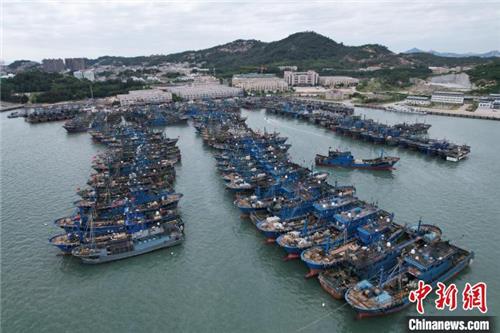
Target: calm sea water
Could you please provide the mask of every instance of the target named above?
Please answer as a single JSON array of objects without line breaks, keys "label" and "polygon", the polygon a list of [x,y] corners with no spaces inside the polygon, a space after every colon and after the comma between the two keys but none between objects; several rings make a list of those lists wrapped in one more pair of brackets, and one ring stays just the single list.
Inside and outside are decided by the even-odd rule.
[{"label": "calm sea water", "polygon": [[[90,172],[90,160],[102,147],[93,144],[87,134],[68,135],[59,123],[30,125],[19,119],[8,120],[4,113],[1,117],[1,327],[3,332],[87,332],[92,330],[102,332],[205,332],[289,332],[293,331],[346,332],[398,332],[404,330],[404,317],[415,312],[411,309],[388,317],[356,321],[352,310],[323,292],[316,280],[305,280],[306,267],[300,261],[282,262],[284,252],[276,246],[264,244],[263,238],[248,221],[242,220],[215,169],[215,160],[189,125],[167,128],[166,133],[173,138],[178,136],[183,160],[178,168],[176,189],[185,195],[181,202],[181,212],[186,225],[187,238],[183,245],[122,261],[93,267],[83,265],[72,258],[59,256],[57,250],[48,244],[48,238],[60,231],[51,223],[54,219],[71,212],[76,188],[85,184]],[[425,157],[417,153],[386,147],[386,153],[401,156],[398,169],[391,173],[360,171],[333,170],[330,179],[355,184],[362,199],[377,202],[382,208],[394,212],[400,223],[416,223],[418,219],[441,226],[447,238],[475,252],[477,257],[472,266],[455,280],[461,290],[465,282],[488,282],[488,305],[491,313],[498,313],[500,293],[499,276],[500,177],[500,122],[429,116],[398,115],[371,110],[357,110],[373,118],[389,123],[419,119],[432,124],[430,135],[472,145],[471,158],[458,164]],[[357,158],[377,156],[381,147],[348,139],[309,124],[275,116],[268,116],[262,111],[243,111],[252,127],[280,131],[293,145],[290,151],[295,161],[310,166],[316,153],[325,153],[329,147],[350,148]],[[425,310],[430,314],[439,314],[428,301]]]}]

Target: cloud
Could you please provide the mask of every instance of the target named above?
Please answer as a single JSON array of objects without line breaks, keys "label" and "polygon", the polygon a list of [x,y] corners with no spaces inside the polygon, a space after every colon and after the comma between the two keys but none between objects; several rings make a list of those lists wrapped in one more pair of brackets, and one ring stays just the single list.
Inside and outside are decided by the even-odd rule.
[{"label": "cloud", "polygon": [[432,3],[427,1],[400,2],[396,1],[277,2],[273,1],[229,2],[201,2],[193,1],[173,2],[159,1],[61,2],[52,0],[48,1],[11,2],[3,1],[3,59],[10,61],[17,59],[41,60],[42,58],[84,56],[93,58],[104,55],[122,55],[127,56],[157,54],[162,54],[209,47],[241,38],[268,41],[278,40],[298,31],[313,30],[348,45],[359,45],[369,43],[379,43],[399,52],[413,47],[460,52],[500,49],[500,2],[461,1]]}]

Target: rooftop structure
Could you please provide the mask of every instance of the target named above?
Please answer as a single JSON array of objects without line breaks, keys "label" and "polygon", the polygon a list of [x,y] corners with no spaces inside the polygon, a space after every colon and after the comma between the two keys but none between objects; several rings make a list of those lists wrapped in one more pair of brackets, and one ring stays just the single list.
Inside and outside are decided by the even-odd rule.
[{"label": "rooftop structure", "polygon": [[172,101],[172,93],[156,89],[150,89],[146,90],[132,90],[127,94],[123,94],[117,95],[118,100],[120,101],[120,105],[124,106],[128,105],[143,104],[153,104],[166,103]]},{"label": "rooftop structure", "polygon": [[353,78],[354,77],[342,76],[323,76],[319,77],[319,82],[322,86],[333,87],[341,87],[339,86],[348,87],[355,86],[359,83],[359,79]]},{"label": "rooftop structure", "polygon": [[310,70],[306,72],[302,72],[286,71],[284,73],[284,79],[288,84],[290,86],[313,86],[318,84],[319,76],[317,72]]},{"label": "rooftop structure", "polygon": [[246,91],[272,92],[284,91],[288,89],[288,85],[286,81],[271,74],[258,74],[254,73],[250,74],[244,74],[234,75],[232,79],[232,86],[244,89]]},{"label": "rooftop structure", "polygon": [[164,89],[186,100],[196,100],[208,98],[227,98],[239,96],[243,96],[243,91],[241,88],[231,87],[225,85],[210,83],[208,84],[193,84],[177,86],[173,86],[165,87]]}]

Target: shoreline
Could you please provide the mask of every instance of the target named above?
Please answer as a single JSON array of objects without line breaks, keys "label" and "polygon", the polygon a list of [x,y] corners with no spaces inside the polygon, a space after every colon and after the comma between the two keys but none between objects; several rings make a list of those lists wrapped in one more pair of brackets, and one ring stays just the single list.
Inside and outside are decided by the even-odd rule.
[{"label": "shoreline", "polygon": [[[487,113],[483,113],[476,111],[472,112],[460,110],[435,109],[419,108],[427,113],[418,115],[434,115],[452,117],[487,120],[500,121],[500,110],[496,112],[494,111],[488,111]],[[364,104],[352,103],[351,100],[340,101],[320,99],[316,98],[298,98],[302,99],[320,102],[330,103],[337,104],[343,104],[348,106],[380,110],[393,113],[408,114],[412,114],[414,113],[396,112],[387,110],[387,107],[395,103],[383,104]]]}]

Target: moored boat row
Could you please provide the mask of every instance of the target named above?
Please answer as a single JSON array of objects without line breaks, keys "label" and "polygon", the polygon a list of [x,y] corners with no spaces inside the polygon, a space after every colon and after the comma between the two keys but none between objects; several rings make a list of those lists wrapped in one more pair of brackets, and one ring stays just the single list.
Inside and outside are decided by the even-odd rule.
[{"label": "moored boat row", "polygon": [[273,243],[283,248],[287,260],[300,258],[309,269],[308,277],[318,276],[321,286],[336,299],[345,299],[359,317],[388,314],[400,310],[409,303],[408,294],[415,286],[414,281],[421,279],[430,284],[446,280],[466,268],[472,260],[474,254],[441,239],[442,231],[436,226],[419,222],[415,224],[398,223],[393,214],[358,198],[354,186],[327,183],[328,174],[314,171],[292,163],[287,153],[286,139],[274,133],[252,131],[237,114],[211,110],[206,110],[194,116],[194,125],[205,143],[213,148],[218,170],[228,189],[236,195],[234,203],[263,235],[267,243]]},{"label": "moored boat row", "polygon": [[183,222],[176,208],[183,195],[174,191],[175,170],[174,166],[180,159],[180,151],[176,144],[178,139],[170,139],[164,136],[162,132],[157,132],[144,127],[131,124],[121,124],[105,116],[100,125],[89,131],[94,141],[106,145],[106,151],[96,156],[92,162],[92,168],[96,171],[90,177],[86,188],[78,189],[77,194],[82,198],[75,202],[75,214],[55,220],[56,225],[65,231],[51,238],[50,242],[64,253],[70,254],[88,264],[97,264],[126,258],[179,244],[184,240]]},{"label": "moored boat row", "polygon": [[331,104],[327,106],[323,104],[285,99],[271,99],[262,99],[249,104],[248,107],[255,107],[264,108],[269,113],[302,119],[309,122],[330,130],[338,134],[377,144],[384,144],[417,151],[426,155],[439,157],[448,161],[457,162],[467,157],[471,150],[470,146],[463,144],[456,144],[449,141],[429,138],[426,134],[431,125],[424,123],[415,123],[411,124],[405,123],[390,125],[385,124],[353,114],[354,109],[340,104]]}]

